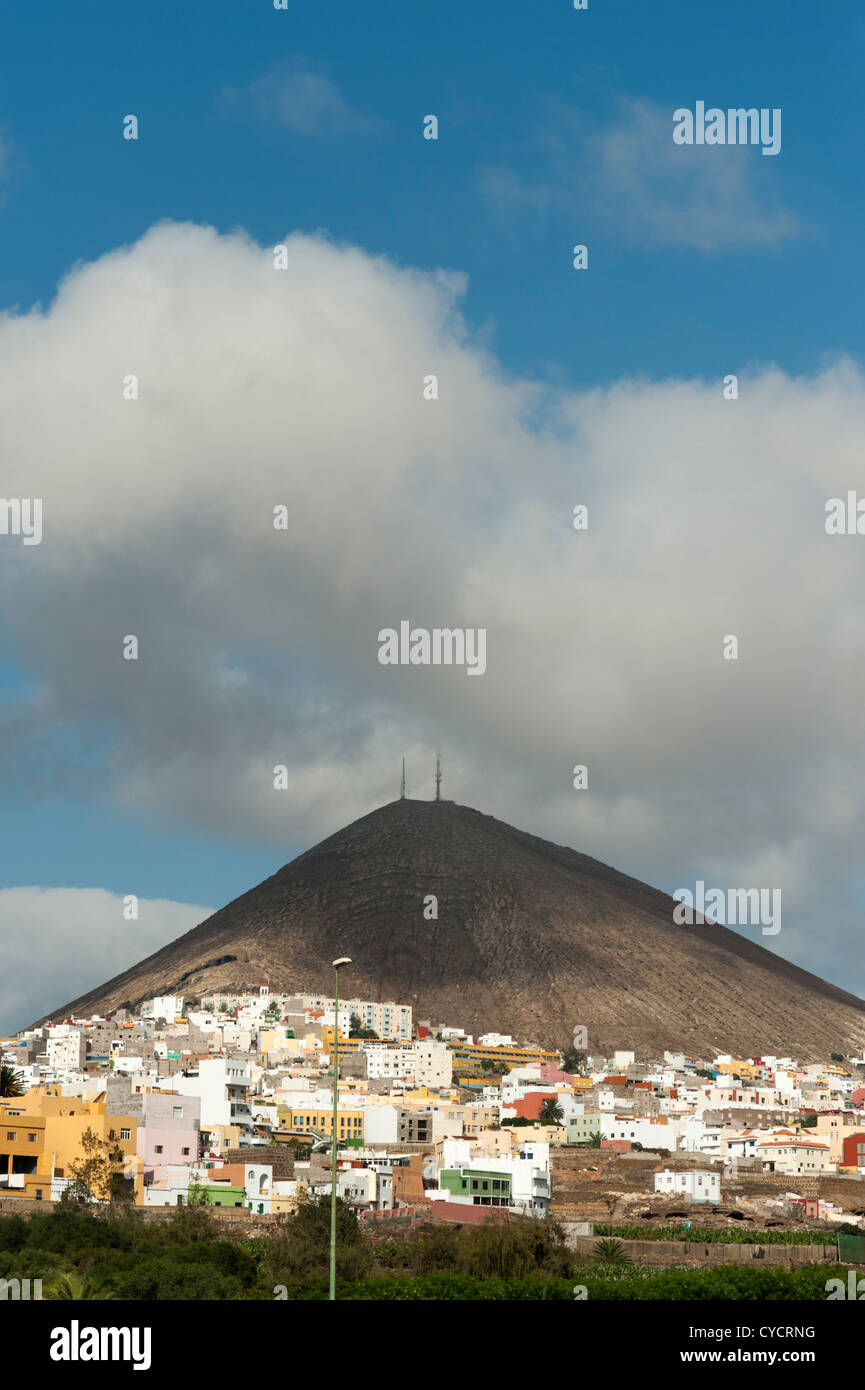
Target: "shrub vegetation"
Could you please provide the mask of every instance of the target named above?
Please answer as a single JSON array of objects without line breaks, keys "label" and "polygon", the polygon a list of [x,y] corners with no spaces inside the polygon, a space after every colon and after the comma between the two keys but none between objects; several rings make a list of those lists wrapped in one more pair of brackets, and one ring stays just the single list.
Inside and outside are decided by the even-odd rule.
[{"label": "shrub vegetation", "polygon": [[[620,1240],[632,1237],[699,1241],[734,1237],[799,1242],[807,1233],[660,1230],[652,1233],[636,1227],[598,1227],[594,1256],[588,1261],[568,1249],[561,1227],[554,1221],[511,1219],[508,1223],[458,1226],[430,1222],[401,1237],[368,1242],[352,1209],[338,1203],[338,1295],[341,1299],[387,1301],[499,1301],[574,1300],[576,1286],[585,1286],[589,1300],[823,1300],[827,1277],[846,1276],[846,1268],[821,1264],[794,1270],[732,1266],[712,1270],[654,1269],[624,1262]],[[268,1226],[266,1234],[243,1239],[228,1236],[212,1213],[203,1206],[180,1207],[156,1222],[129,1206],[88,1206],[37,1213],[28,1219],[16,1214],[0,1216],[0,1278],[41,1278],[46,1299],[195,1300],[272,1300],[277,1294],[292,1300],[326,1300],[328,1293],[330,1199],[307,1202],[297,1213]]]}]

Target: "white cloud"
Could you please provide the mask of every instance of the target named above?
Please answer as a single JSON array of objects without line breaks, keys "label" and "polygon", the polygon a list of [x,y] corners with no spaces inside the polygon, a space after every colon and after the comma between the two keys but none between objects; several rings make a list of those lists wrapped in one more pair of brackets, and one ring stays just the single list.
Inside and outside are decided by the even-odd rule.
[{"label": "white cloud", "polygon": [[124,920],[122,896],[98,889],[19,887],[0,890],[0,937],[4,964],[0,979],[0,1031],[9,1032],[27,1025],[46,1011],[116,975],[200,923],[213,909],[165,900],[139,899],[137,921]]},{"label": "white cloud", "polygon": [[673,107],[638,98],[623,98],[616,118],[605,126],[561,103],[551,103],[533,164],[539,171],[528,177],[507,166],[490,166],[481,172],[480,188],[491,204],[508,213],[519,209],[543,214],[554,208],[587,207],[603,218],[607,227],[627,242],[658,246],[686,247],[708,252],[772,246],[803,233],[801,222],[781,201],[778,160],[761,158],[759,149],[748,146],[677,146],[673,141]]},{"label": "white cloud", "polygon": [[284,127],[301,136],[328,137],[343,135],[366,136],[380,133],[387,127],[380,119],[353,108],[330,77],[297,60],[280,65],[244,89],[225,88],[221,95],[223,105],[251,112],[265,120]]},{"label": "white cloud", "polygon": [[642,99],[624,102],[620,120],[589,142],[598,162],[598,198],[608,215],[627,233],[664,245],[690,246],[706,252],[744,246],[772,246],[799,233],[795,216],[781,205],[776,192],[778,176],[752,147],[732,145],[709,147],[675,145],[672,139],[672,112],[665,107]]},{"label": "white cloud", "polygon": [[[307,844],[396,795],[403,751],[416,796],[431,794],[433,749],[444,748],[444,794],[581,849],[669,889],[703,880],[746,888],[749,874],[770,865],[784,894],[784,929],[773,950],[795,941],[799,962],[861,990],[857,862],[865,792],[856,772],[861,718],[863,540],[825,536],[824,501],[857,485],[865,442],[865,383],[857,366],[842,361],[808,378],[741,369],[739,401],[723,401],[720,381],[630,381],[584,393],[550,393],[510,377],[473,340],[459,314],[460,276],[412,272],[319,238],[290,237],[288,271],[274,271],[270,249],[201,227],[169,225],[69,276],[50,311],[0,321],[0,406],[5,424],[5,494],[44,497],[44,540],[39,547],[0,547],[7,622],[36,695],[23,695],[2,728],[6,766],[32,797],[77,789],[139,817],[272,842]],[[487,673],[379,666],[377,632],[406,618],[421,626],[486,626]],[[590,505],[590,530],[575,534],[570,520],[576,502]],[[572,791],[570,768],[589,765],[589,792]],[[722,661],[722,637],[739,635],[741,660]],[[139,662],[121,660],[125,634],[140,636]],[[140,400],[121,399],[125,373],[139,374]],[[272,767],[289,765],[290,791],[273,791]],[[424,401],[422,380],[437,372],[441,399]],[[272,509],[289,505],[289,531],[273,530]]]}]

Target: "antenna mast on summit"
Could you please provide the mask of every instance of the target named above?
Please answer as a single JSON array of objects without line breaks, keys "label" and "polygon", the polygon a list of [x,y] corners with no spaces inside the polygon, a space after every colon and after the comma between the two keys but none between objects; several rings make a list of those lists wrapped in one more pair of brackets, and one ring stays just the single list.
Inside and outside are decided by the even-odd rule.
[{"label": "antenna mast on summit", "polygon": [[405,759],[403,756],[402,761],[402,770],[400,792],[400,799],[403,800],[406,798],[406,789],[405,766]]},{"label": "antenna mast on summit", "polygon": [[440,763],[440,754],[437,750],[436,759],[435,784],[435,800],[440,801],[441,770]]}]

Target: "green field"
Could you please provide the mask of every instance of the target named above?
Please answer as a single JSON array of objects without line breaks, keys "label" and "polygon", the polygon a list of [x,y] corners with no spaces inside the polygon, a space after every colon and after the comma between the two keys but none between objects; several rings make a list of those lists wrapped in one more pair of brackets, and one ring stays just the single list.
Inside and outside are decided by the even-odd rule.
[{"label": "green field", "polygon": [[[319,1300],[327,1298],[329,1202],[312,1202],[268,1229],[268,1234],[245,1239],[228,1238],[207,1208],[181,1207],[158,1221],[146,1220],[133,1209],[74,1209],[0,1217],[0,1278],[42,1279],[43,1299],[138,1300]],[[499,1226],[428,1226],[400,1239],[388,1239],[374,1245],[367,1241],[353,1212],[340,1204],[338,1228],[338,1297],[348,1300],[391,1301],[572,1301],[583,1294],[589,1300],[825,1300],[827,1278],[847,1275],[845,1266],[809,1265],[795,1271],[734,1266],[709,1270],[649,1269],[628,1263],[616,1237],[598,1238],[591,1263],[567,1250],[561,1229],[554,1223],[522,1219]]]}]

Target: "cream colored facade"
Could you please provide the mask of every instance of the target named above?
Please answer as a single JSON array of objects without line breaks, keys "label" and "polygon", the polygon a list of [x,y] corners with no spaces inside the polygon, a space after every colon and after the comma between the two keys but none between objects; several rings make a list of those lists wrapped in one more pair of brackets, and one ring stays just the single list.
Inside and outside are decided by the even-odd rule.
[{"label": "cream colored facade", "polygon": [[73,1175],[71,1165],[86,1158],[81,1140],[88,1129],[122,1155],[122,1174],[133,1181],[134,1201],[141,1203],[143,1190],[143,1163],[137,1153],[138,1117],[106,1114],[105,1092],[97,1093],[94,1099],[68,1097],[49,1087],[35,1087],[21,1096],[0,1101],[0,1173],[6,1177],[0,1191],[4,1195],[50,1201]]},{"label": "cream colored facade", "polygon": [[828,1140],[781,1137],[761,1141],[756,1146],[756,1156],[767,1170],[798,1176],[832,1171]]},{"label": "cream colored facade", "polygon": [[862,1124],[845,1125],[843,1114],[824,1113],[817,1116],[817,1124],[802,1133],[818,1136],[829,1141],[829,1153],[830,1161],[835,1164],[841,1164],[843,1157],[843,1142],[845,1138],[863,1128]]}]

